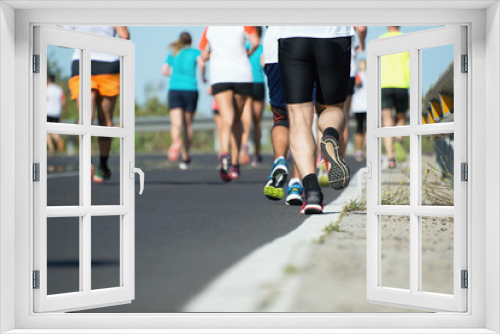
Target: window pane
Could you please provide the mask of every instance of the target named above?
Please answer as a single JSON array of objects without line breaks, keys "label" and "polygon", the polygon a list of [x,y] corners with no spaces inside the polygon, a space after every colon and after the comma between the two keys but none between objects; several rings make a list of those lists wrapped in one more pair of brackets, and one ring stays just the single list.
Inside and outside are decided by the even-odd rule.
[{"label": "window pane", "polygon": [[454,269],[454,219],[450,217],[421,217],[421,221],[422,281],[421,291],[449,294],[453,294]]},{"label": "window pane", "polygon": [[380,218],[381,244],[381,286],[388,287],[406,289],[410,288],[409,270],[410,266],[410,220],[408,216],[382,216]]},{"label": "window pane", "polygon": [[80,179],[79,168],[79,147],[80,137],[72,135],[63,135],[48,133],[47,136],[47,206],[76,206],[80,205],[79,186]]},{"label": "window pane", "polygon": [[51,45],[47,45],[47,84],[47,122],[79,123],[79,107],[75,100],[79,97],[80,87],[79,78],[77,73],[79,70],[78,63],[73,61],[73,57],[77,57],[82,50],[62,47]]},{"label": "window pane", "polygon": [[93,216],[91,219],[92,223],[91,234],[92,240],[91,244],[92,258],[91,289],[97,289],[115,287],[120,287],[120,216],[105,216],[99,217]]},{"label": "window pane", "polygon": [[410,138],[406,136],[399,139],[392,137],[385,137],[381,139],[381,188],[381,205],[410,205]]},{"label": "window pane", "polygon": [[99,137],[91,137],[92,153],[92,163],[94,171],[92,186],[92,194],[91,205],[121,205],[120,188],[121,184],[120,163],[120,146],[121,138]]},{"label": "window pane", "polygon": [[437,206],[454,206],[454,134],[445,134],[443,135],[421,136],[422,158],[422,185],[421,189],[422,195],[422,205]]},{"label": "window pane", "polygon": [[420,50],[421,62],[421,108],[422,116],[420,119],[421,124],[431,124],[449,122],[453,122],[454,86],[453,78],[454,74],[453,68],[454,64],[453,53],[453,45],[424,49]]},{"label": "window pane", "polygon": [[409,106],[410,70],[409,65],[410,57],[409,52],[404,52],[400,53],[380,56],[381,90],[381,127],[400,126],[409,124],[408,110]]},{"label": "window pane", "polygon": [[66,217],[62,218],[47,218],[47,294],[56,294],[80,291],[79,282],[79,269],[80,263],[79,254],[79,233],[80,217]]},{"label": "window pane", "polygon": [[121,61],[119,56],[96,52],[91,52],[91,83],[92,99],[95,100],[95,110],[93,110],[93,125],[106,126],[111,126],[120,127],[120,63]]}]

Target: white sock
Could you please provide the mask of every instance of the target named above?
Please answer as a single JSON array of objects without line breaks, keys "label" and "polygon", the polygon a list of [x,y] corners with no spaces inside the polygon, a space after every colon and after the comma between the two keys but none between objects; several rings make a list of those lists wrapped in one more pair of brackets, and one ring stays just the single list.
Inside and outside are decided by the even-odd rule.
[{"label": "white sock", "polygon": [[290,186],[295,183],[297,183],[301,185],[302,187],[302,181],[298,178],[292,178],[291,180],[290,178],[289,185]]}]

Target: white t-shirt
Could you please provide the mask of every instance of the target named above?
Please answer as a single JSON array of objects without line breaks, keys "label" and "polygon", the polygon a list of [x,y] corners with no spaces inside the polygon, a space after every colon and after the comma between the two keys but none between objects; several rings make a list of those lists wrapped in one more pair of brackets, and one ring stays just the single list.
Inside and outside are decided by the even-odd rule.
[{"label": "white t-shirt", "polygon": [[281,26],[268,26],[264,37],[263,44],[263,52],[266,65],[267,64],[278,63],[278,41],[280,34]]},{"label": "white t-shirt", "polygon": [[334,38],[347,37],[354,36],[355,32],[353,26],[282,26],[279,39],[280,38],[306,37],[311,38]]},{"label": "white t-shirt", "polygon": [[357,79],[358,77],[362,85],[358,88],[357,86],[355,89],[354,95],[352,96],[351,109],[352,112],[355,113],[367,112],[367,78],[365,72],[359,71],[356,75]]},{"label": "white t-shirt", "polygon": [[64,94],[62,88],[54,83],[49,83],[47,87],[47,106],[46,108],[47,112],[47,116],[52,117],[59,118],[61,114],[64,98]]},{"label": "white t-shirt", "polygon": [[203,50],[207,50],[207,46],[210,51],[209,71],[211,85],[218,83],[253,83],[253,77],[252,70],[245,45],[245,33],[254,33],[255,28],[243,26],[210,26],[205,29],[199,47]]},{"label": "white t-shirt", "polygon": [[[98,34],[100,35],[114,37],[116,33],[114,26],[65,26],[65,28],[83,32]],[[91,60],[105,62],[115,62],[119,60],[119,56],[115,55],[108,54],[96,52],[91,52]],[[80,54],[80,50],[75,50],[72,59],[75,60],[79,60]]]}]

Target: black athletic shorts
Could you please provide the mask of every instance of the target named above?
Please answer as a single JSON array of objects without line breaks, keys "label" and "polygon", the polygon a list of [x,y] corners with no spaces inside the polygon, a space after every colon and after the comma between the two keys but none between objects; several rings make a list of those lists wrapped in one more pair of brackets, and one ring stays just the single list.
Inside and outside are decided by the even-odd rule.
[{"label": "black athletic shorts", "polygon": [[395,108],[397,112],[407,112],[409,105],[409,100],[408,89],[404,88],[382,88],[381,91],[382,105],[382,109],[390,109]]},{"label": "black athletic shorts", "polygon": [[347,95],[350,96],[354,95],[355,89],[355,77],[350,77],[349,79]]},{"label": "black athletic shorts", "polygon": [[198,91],[170,90],[168,93],[168,104],[170,109],[179,108],[183,109],[186,112],[195,113],[197,108],[198,95]]},{"label": "black athletic shorts", "polygon": [[362,134],[366,131],[366,127],[367,113],[365,112],[357,112],[359,113],[354,113],[357,122],[356,129],[356,133],[361,134]]},{"label": "black athletic shorts", "polygon": [[350,75],[351,49],[352,37],[343,37],[341,38],[291,38],[279,39],[279,63],[281,75],[281,80],[285,94],[286,103],[291,104],[311,102],[313,89],[316,83],[316,101],[322,104],[329,105],[340,103],[345,101],[347,94]]},{"label": "black athletic shorts", "polygon": [[252,86],[252,92],[251,97],[254,99],[252,100],[260,101],[264,101],[265,99],[265,83],[253,83]]},{"label": "black athletic shorts", "polygon": [[58,123],[60,119],[59,117],[55,117],[47,116],[47,122],[51,122]]},{"label": "black athletic shorts", "polygon": [[246,96],[251,96],[253,92],[253,83],[217,83],[212,85],[212,95],[216,95],[217,94],[228,90],[232,90],[235,94],[245,95]]}]

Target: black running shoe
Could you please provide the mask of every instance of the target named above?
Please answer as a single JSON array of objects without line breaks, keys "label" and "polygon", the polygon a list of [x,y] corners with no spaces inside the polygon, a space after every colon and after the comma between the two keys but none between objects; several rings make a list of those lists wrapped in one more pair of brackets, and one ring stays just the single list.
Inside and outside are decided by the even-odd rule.
[{"label": "black running shoe", "polygon": [[303,214],[322,214],[324,206],[323,205],[323,196],[320,190],[311,190],[304,192],[303,199],[303,204],[300,213]]},{"label": "black running shoe", "polygon": [[327,169],[327,173],[329,182],[332,187],[337,190],[342,189],[348,186],[350,179],[350,171],[348,166],[340,154],[338,142],[334,137],[328,136],[323,136],[321,140],[321,154],[326,163]]}]

